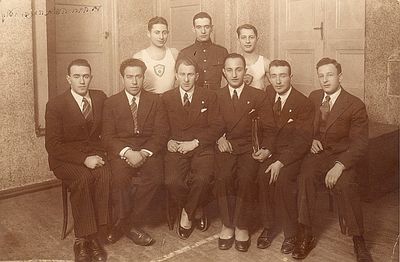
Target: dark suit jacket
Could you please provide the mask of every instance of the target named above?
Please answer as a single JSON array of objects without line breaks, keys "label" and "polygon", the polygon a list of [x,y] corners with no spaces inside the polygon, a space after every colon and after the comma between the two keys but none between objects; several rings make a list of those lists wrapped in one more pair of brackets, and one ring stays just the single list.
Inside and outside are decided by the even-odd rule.
[{"label": "dark suit jacket", "polygon": [[341,92],[332,108],[326,121],[326,131],[323,135],[319,132],[320,110],[319,110],[324,94],[323,90],[316,90],[311,93],[309,97],[312,101],[315,108],[314,131],[314,138],[321,141],[325,150],[334,154],[337,154],[337,161],[341,162],[347,169],[353,166],[365,155],[368,145],[368,118],[366,109],[364,103],[356,97],[350,94],[342,88]]},{"label": "dark suit jacket", "polygon": [[[305,155],[310,150],[313,134],[314,107],[309,99],[301,93],[292,87],[291,91],[281,111],[280,117],[274,115],[277,128],[277,136],[275,142],[275,150],[274,159],[278,160],[285,165],[288,165],[298,160],[302,159]],[[276,92],[270,84],[266,90],[268,99],[270,100],[271,104],[275,103]]]},{"label": "dark suit jacket", "polygon": [[276,129],[272,110],[272,106],[266,96],[266,93],[251,86],[245,85],[239,99],[238,107],[235,112],[228,86],[225,87],[218,91],[218,103],[220,107],[220,112],[224,122],[224,133],[231,144],[233,148],[233,154],[240,154],[250,152],[252,152],[252,119],[256,116],[258,116],[260,120],[260,146],[274,152],[274,142],[276,134]]},{"label": "dark suit jacket", "polygon": [[182,104],[179,88],[168,91],[162,95],[163,105],[167,113],[170,129],[170,139],[181,141],[189,141],[195,139],[199,139],[199,149],[211,146],[213,147],[218,139],[222,134],[223,124],[222,119],[219,114],[219,110],[217,102],[217,97],[215,92],[199,87],[195,87],[191,104],[187,113]]},{"label": "dark suit jacket", "polygon": [[101,142],[100,137],[102,126],[102,114],[103,106],[106,96],[102,91],[96,90],[89,90],[89,94],[91,98],[93,114],[94,118],[92,127],[89,129],[85,119],[69,88],[69,90],[47,102],[45,115],[46,125],[45,145],[49,156],[49,164],[51,171],[66,162],[76,164],[83,164],[87,156],[97,154],[101,156],[105,156],[105,150]]},{"label": "dark suit jacket", "polygon": [[138,128],[138,134],[134,134],[133,118],[128,100],[124,90],[106,99],[104,104],[103,117],[103,128],[102,137],[106,146],[110,159],[120,158],[119,154],[122,149],[129,146],[134,150],[146,149],[152,151],[155,155],[166,148],[166,143],[168,131],[168,125],[165,110],[162,109],[162,105],[159,96],[142,90],[140,96],[137,114]]}]

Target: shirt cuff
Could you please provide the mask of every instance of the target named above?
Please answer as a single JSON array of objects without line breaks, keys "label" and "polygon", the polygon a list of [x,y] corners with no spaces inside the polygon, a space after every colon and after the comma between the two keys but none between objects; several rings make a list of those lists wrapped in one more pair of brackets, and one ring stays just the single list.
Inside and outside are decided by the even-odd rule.
[{"label": "shirt cuff", "polygon": [[150,158],[153,154],[153,152],[149,150],[145,149],[140,149],[149,154],[149,156]]},{"label": "shirt cuff", "polygon": [[126,152],[129,150],[131,150],[131,148],[130,147],[126,147],[122,149],[119,154],[121,157],[124,157]]},{"label": "shirt cuff", "polygon": [[345,165],[339,161],[335,161],[335,165],[337,163],[341,165],[343,168],[344,169],[345,169]]}]

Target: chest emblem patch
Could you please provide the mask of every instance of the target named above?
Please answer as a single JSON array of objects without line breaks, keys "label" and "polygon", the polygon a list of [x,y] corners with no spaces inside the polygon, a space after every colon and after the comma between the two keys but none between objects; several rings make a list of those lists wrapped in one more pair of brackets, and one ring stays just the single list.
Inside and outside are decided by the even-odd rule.
[{"label": "chest emblem patch", "polygon": [[165,66],[166,65],[158,64],[153,67],[154,71],[154,72],[157,76],[162,77],[165,71]]}]

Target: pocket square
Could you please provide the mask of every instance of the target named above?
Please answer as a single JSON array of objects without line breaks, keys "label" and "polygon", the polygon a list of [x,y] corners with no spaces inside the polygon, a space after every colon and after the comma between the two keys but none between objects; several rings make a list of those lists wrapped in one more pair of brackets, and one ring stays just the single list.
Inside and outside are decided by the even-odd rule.
[{"label": "pocket square", "polygon": [[288,123],[290,123],[294,121],[291,117],[287,122]]},{"label": "pocket square", "polygon": [[202,113],[208,110],[206,109],[208,108],[203,108],[199,111]]}]

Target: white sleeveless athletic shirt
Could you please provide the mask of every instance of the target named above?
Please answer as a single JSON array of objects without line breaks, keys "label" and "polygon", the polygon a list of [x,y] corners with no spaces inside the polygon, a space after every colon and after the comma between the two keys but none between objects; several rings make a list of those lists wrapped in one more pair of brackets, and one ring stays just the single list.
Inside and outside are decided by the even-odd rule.
[{"label": "white sleeveless athletic shirt", "polygon": [[247,69],[246,74],[250,74],[253,78],[251,84],[250,82],[250,86],[252,86],[256,88],[261,90],[265,90],[266,89],[265,84],[265,76],[264,57],[260,54],[257,60],[253,65],[247,66],[246,65]]}]

